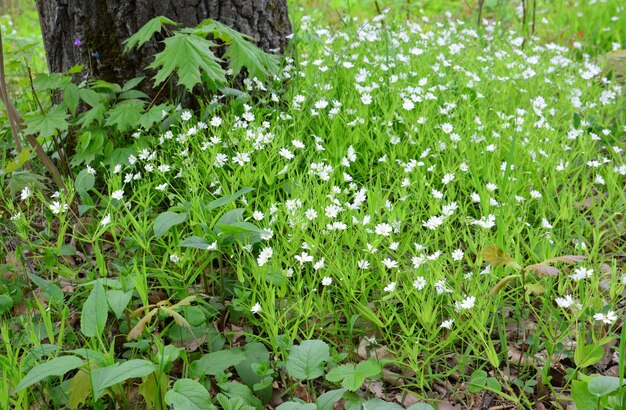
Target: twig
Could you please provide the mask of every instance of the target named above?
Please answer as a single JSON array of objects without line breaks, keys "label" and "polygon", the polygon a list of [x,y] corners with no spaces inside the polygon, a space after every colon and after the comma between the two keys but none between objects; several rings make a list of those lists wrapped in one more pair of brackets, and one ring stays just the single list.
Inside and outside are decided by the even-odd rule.
[{"label": "twig", "polygon": [[479,27],[480,29],[482,17],[482,12],[485,0],[479,0],[478,6],[478,10],[477,27]]}]

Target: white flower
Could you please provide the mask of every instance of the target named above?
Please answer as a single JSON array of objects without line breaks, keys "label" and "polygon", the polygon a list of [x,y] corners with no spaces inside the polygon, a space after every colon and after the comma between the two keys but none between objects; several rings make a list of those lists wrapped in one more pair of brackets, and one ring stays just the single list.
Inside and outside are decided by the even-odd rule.
[{"label": "white flower", "polygon": [[264,215],[263,212],[259,211],[254,211],[252,216],[256,221],[260,221],[264,219]]},{"label": "white flower", "polygon": [[309,208],[305,213],[305,217],[309,220],[311,221],[317,218],[317,212],[315,209]]},{"label": "white flower", "polygon": [[111,221],[111,216],[112,215],[108,214],[104,216],[100,223],[101,226],[107,226]]},{"label": "white flower", "polygon": [[491,191],[492,192],[496,190],[498,188],[496,184],[492,183],[488,183],[486,186],[487,190]]},{"label": "white flower", "polygon": [[208,245],[206,249],[212,251],[216,251],[218,249],[218,245],[217,241],[214,242]]},{"label": "white flower", "polygon": [[331,283],[332,285],[333,279],[330,277],[324,277],[321,282],[322,285],[325,286],[329,286]]},{"label": "white flower", "polygon": [[212,118],[210,122],[210,125],[214,127],[219,127],[222,123],[222,119],[219,117],[216,116]]},{"label": "white flower", "polygon": [[484,217],[479,220],[475,220],[469,223],[472,225],[477,225],[485,229],[489,229],[495,226],[495,222],[496,218],[494,214],[489,214],[488,217]]},{"label": "white flower", "polygon": [[359,268],[364,270],[369,268],[369,261],[365,260],[359,260],[357,263],[357,265]]},{"label": "white flower", "polygon": [[398,266],[398,262],[389,258],[386,258],[381,262],[389,269],[397,268]]},{"label": "white flower", "polygon": [[116,200],[122,200],[124,196],[124,191],[122,190],[115,190],[111,195],[112,198]]},{"label": "white flower", "polygon": [[60,201],[54,201],[49,205],[49,209],[51,210],[53,214],[57,215],[64,212],[68,210],[69,208],[67,204],[63,204],[62,205]]},{"label": "white flower", "polygon": [[576,304],[575,300],[573,299],[571,294],[567,294],[564,298],[560,297],[555,298],[555,301],[559,307],[567,309],[568,308]]},{"label": "white flower", "polygon": [[313,261],[314,257],[310,255],[306,252],[304,251],[299,255],[294,255],[295,259],[299,261],[301,265],[304,265],[304,263],[311,262]]},{"label": "white flower", "polygon": [[191,119],[192,115],[190,111],[184,111],[181,115],[181,119],[184,121],[189,121],[187,120]]},{"label": "white flower", "polygon": [[315,263],[313,267],[316,271],[321,269],[324,268],[325,264],[325,260],[326,259],[322,258]]},{"label": "white flower", "polygon": [[454,322],[454,319],[448,319],[450,320],[443,321],[440,326],[442,328],[451,329],[452,326]]},{"label": "white flower", "polygon": [[444,216],[432,216],[432,217],[427,220],[428,221],[423,221],[423,226],[431,230],[434,230],[442,224],[444,220]]},{"label": "white flower", "polygon": [[375,233],[379,235],[385,236],[389,236],[392,232],[392,228],[389,224],[385,223],[382,223],[375,226]]},{"label": "white flower", "polygon": [[254,314],[255,314],[259,313],[262,309],[261,304],[257,302],[251,309],[250,311]]},{"label": "white flower", "polygon": [[602,313],[597,313],[593,316],[596,321],[601,321],[606,324],[611,324],[617,320],[617,316],[614,311],[608,311],[606,315]]},{"label": "white flower", "polygon": [[32,193],[31,189],[28,187],[24,187],[21,192],[20,197],[21,200],[23,201],[30,197]]},{"label": "white flower", "polygon": [[265,265],[270,258],[272,257],[273,253],[273,249],[270,247],[267,247],[263,248],[258,257],[257,260],[258,265],[261,266]]},{"label": "white flower", "polygon": [[542,218],[542,227],[546,229],[552,229],[553,227],[546,218]]},{"label": "white flower", "polygon": [[394,282],[392,282],[383,288],[384,292],[391,292],[395,291],[396,287],[396,283]]},{"label": "white flower", "polygon": [[418,290],[423,290],[426,284],[426,280],[422,276],[418,276],[413,283],[413,287],[417,289]]},{"label": "white flower", "polygon": [[542,194],[539,191],[535,190],[531,190],[530,193],[531,197],[535,199],[539,199],[542,198]]},{"label": "white flower", "polygon": [[455,174],[453,173],[449,174],[445,174],[443,178],[442,179],[442,184],[446,185],[455,179]]},{"label": "white flower", "polygon": [[588,269],[584,267],[579,267],[574,270],[574,273],[570,275],[570,279],[571,278],[576,281],[580,281],[582,279],[590,278],[592,275],[594,271],[593,269]]},{"label": "white flower", "polygon": [[172,263],[176,263],[180,260],[177,254],[171,254],[169,258]]},{"label": "white flower", "polygon": [[458,249],[452,252],[452,256],[453,260],[458,261],[462,260],[464,255],[464,252],[460,249]]},{"label": "white flower", "polygon": [[361,96],[361,100],[364,105],[368,105],[371,104],[372,100],[372,99],[371,95],[366,93]]},{"label": "white flower", "polygon": [[457,310],[464,310],[472,308],[475,304],[475,302],[476,298],[474,296],[470,296],[461,301],[462,302],[457,302],[456,301],[455,306]]}]

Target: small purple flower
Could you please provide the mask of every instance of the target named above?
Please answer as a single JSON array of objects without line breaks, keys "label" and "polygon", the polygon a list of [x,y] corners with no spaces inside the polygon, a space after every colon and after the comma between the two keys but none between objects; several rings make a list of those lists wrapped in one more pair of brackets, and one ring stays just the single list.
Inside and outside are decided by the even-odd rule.
[{"label": "small purple flower", "polygon": [[93,58],[97,60],[100,58],[100,54],[97,52],[93,52],[92,55]]},{"label": "small purple flower", "polygon": [[80,47],[82,44],[82,40],[79,38],[75,38],[74,43],[75,46]]}]

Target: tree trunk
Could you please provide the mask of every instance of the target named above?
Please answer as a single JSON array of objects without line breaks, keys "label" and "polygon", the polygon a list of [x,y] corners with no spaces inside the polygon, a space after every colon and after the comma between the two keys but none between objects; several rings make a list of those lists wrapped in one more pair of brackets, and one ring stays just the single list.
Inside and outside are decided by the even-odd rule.
[{"label": "tree trunk", "polygon": [[284,51],[287,43],[286,36],[291,33],[291,25],[288,17],[286,0],[36,0],[39,13],[48,65],[51,72],[63,72],[78,64],[84,64],[85,70],[78,76],[82,79],[93,77],[116,83],[122,83],[128,79],[146,75],[144,68],[152,62],[154,54],[160,50],[158,41],[154,40],[127,55],[123,53],[123,42],[152,18],[163,15],[185,26],[194,26],[208,18],[215,19],[256,39],[256,44],[267,51]]}]

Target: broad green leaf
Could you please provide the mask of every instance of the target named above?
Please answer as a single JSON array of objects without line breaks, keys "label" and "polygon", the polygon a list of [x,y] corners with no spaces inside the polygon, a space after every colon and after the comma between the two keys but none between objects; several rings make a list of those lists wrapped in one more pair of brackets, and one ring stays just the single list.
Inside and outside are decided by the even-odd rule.
[{"label": "broad green leaf", "polygon": [[8,295],[4,294],[0,295],[0,314],[4,314],[12,309],[14,303],[12,298]]},{"label": "broad green leaf", "polygon": [[180,247],[187,247],[205,250],[207,250],[210,244],[203,239],[199,237],[195,236],[192,236],[187,238],[181,242],[179,244]]},{"label": "broad green leaf", "polygon": [[131,100],[135,99],[139,100],[144,99],[148,99],[150,98],[147,94],[142,91],[132,89],[134,90],[131,90],[125,91],[118,95],[118,100]]},{"label": "broad green leaf", "polygon": [[93,107],[100,105],[108,100],[107,96],[88,88],[81,88],[78,93],[81,100],[82,100],[90,106]]},{"label": "broad green leaf", "polygon": [[121,90],[122,92],[126,92],[131,90],[135,88],[138,85],[146,78],[142,76],[141,77],[137,77],[129,80],[125,83]]},{"label": "broad green leaf", "polygon": [[133,293],[132,291],[124,292],[120,290],[107,290],[106,293],[107,300],[109,305],[111,309],[119,320],[124,316],[124,311],[126,308],[132,297]]},{"label": "broad green leaf", "polygon": [[30,152],[27,147],[22,147],[22,149],[15,159],[15,160],[8,162],[3,171],[7,174],[13,173],[14,171],[18,169],[26,163],[30,158]]},{"label": "broad green leaf", "polygon": [[369,410],[403,410],[402,407],[394,403],[390,403],[378,398],[376,398],[363,403],[363,408]]},{"label": "broad green leaf", "polygon": [[233,75],[238,75],[245,66],[250,77],[255,77],[262,81],[266,80],[278,73],[279,67],[279,57],[267,53],[258,47],[240,37],[234,37],[232,42],[225,53],[223,58],[230,58],[229,66],[233,71]]},{"label": "broad green leaf", "polygon": [[25,134],[39,134],[39,136],[46,138],[54,135],[58,132],[67,131],[69,124],[67,120],[67,113],[65,107],[61,105],[55,105],[50,111],[45,114],[38,113],[25,119],[26,128],[24,131]]},{"label": "broad green leaf", "polygon": [[589,409],[598,409],[599,398],[595,396],[589,391],[587,382],[575,380],[571,382],[572,384],[571,392],[572,398],[578,410]]},{"label": "broad green leaf", "polygon": [[501,387],[496,378],[488,377],[487,371],[481,370],[477,370],[472,373],[470,382],[469,387],[469,391],[473,393],[477,393],[483,390],[486,390],[494,392],[501,392]]},{"label": "broad green leaf", "polygon": [[196,35],[190,34],[175,33],[173,36],[164,40],[165,46],[163,51],[155,55],[155,61],[147,68],[158,69],[158,71],[154,78],[156,86],[164,82],[170,75],[175,74],[178,76],[178,84],[183,84],[190,92],[195,85],[201,82],[201,72],[204,72],[211,80],[217,84],[222,85],[226,83],[225,73],[219,64],[219,59],[211,52],[210,48],[214,46],[212,42]]},{"label": "broad green leaf", "polygon": [[160,104],[153,107],[143,113],[139,121],[139,125],[145,130],[149,129],[156,123],[161,121],[163,117],[163,111],[168,112],[171,106],[167,104]]},{"label": "broad green leaf", "polygon": [[100,336],[105,328],[108,316],[108,305],[104,289],[101,283],[98,280],[95,284],[90,294],[83,305],[80,322],[81,332],[88,337],[93,337]]},{"label": "broad green leaf", "polygon": [[253,224],[247,222],[241,221],[228,224],[222,223],[217,223],[215,228],[218,228],[220,232],[228,234],[246,233],[253,232],[261,232],[261,230]]},{"label": "broad green leaf", "polygon": [[28,276],[33,283],[44,291],[43,295],[53,304],[59,304],[63,302],[63,293],[59,286],[34,274],[29,273]]},{"label": "broad green leaf", "polygon": [[317,398],[316,402],[318,410],[334,410],[334,404],[338,402],[343,396],[347,389],[338,389],[329,391],[328,391]]},{"label": "broad green leaf", "polygon": [[292,348],[287,360],[286,369],[291,377],[301,380],[305,380],[314,379],[324,374],[324,364],[330,359],[329,346],[324,342],[320,340],[306,340],[299,345]]},{"label": "broad green leaf", "polygon": [[417,403],[406,409],[409,410],[434,410],[436,409],[432,406],[428,404],[424,403]]},{"label": "broad green leaf", "polygon": [[75,180],[75,188],[78,193],[81,197],[87,195],[89,190],[93,188],[95,181],[95,176],[91,173],[90,173],[85,169],[80,171]]},{"label": "broad green leaf", "polygon": [[216,376],[224,373],[227,369],[236,365],[247,358],[245,354],[240,348],[230,348],[232,349],[223,350],[207,354],[195,361],[191,364],[190,373],[192,377],[199,377],[206,375]]},{"label": "broad green leaf", "polygon": [[139,386],[139,394],[144,398],[147,408],[152,409],[157,409],[157,403],[165,403],[165,395],[169,388],[169,378],[167,373],[160,373],[157,381],[156,373],[144,378],[144,381]]},{"label": "broad green leaf", "polygon": [[70,83],[63,87],[63,100],[66,108],[75,116],[79,101],[79,89],[77,85],[73,83]]},{"label": "broad green leaf", "polygon": [[255,397],[251,389],[244,385],[240,383],[234,382],[228,382],[219,384],[217,384],[223,394],[230,398],[237,397],[241,398],[247,404],[259,409],[263,408],[263,405],[259,399]]},{"label": "broad green leaf", "polygon": [[587,383],[589,392],[594,395],[598,397],[602,397],[610,394],[614,392],[622,386],[626,381],[622,381],[621,386],[619,377],[603,376],[598,376],[590,379]]},{"label": "broad green leaf", "polygon": [[604,355],[604,348],[600,345],[597,346],[592,344],[588,345],[582,343],[576,345],[574,356],[574,360],[576,365],[582,368],[585,368],[594,364],[601,360]]},{"label": "broad green leaf", "polygon": [[49,376],[61,376],[72,370],[76,369],[84,364],[83,360],[76,356],[61,356],[44,363],[38,365],[31,369],[25,377],[20,382],[16,388],[16,393],[32,385]]},{"label": "broad green leaf", "polygon": [[33,85],[36,90],[40,91],[53,90],[61,88],[71,83],[71,76],[59,73],[37,73],[33,80]]},{"label": "broad green leaf", "polygon": [[246,187],[241,189],[230,195],[227,195],[220,198],[214,200],[205,205],[205,210],[209,211],[227,204],[233,202],[243,195],[250,192],[254,190],[254,188]]},{"label": "broad green leaf", "polygon": [[287,402],[283,403],[276,408],[276,410],[316,410],[318,407],[315,405],[317,404],[300,402],[290,401],[292,402]]},{"label": "broad green leaf", "polygon": [[187,219],[187,212],[180,213],[172,212],[164,212],[158,215],[154,223],[153,230],[156,237],[159,238],[166,234],[173,226],[183,223]]},{"label": "broad green leaf", "polygon": [[380,365],[371,360],[366,360],[361,362],[356,366],[352,364],[341,365],[331,370],[326,376],[327,379],[332,382],[341,382],[342,386],[351,391],[355,391],[359,389],[364,382],[366,378],[378,376],[381,371]]},{"label": "broad green leaf", "polygon": [[146,23],[133,35],[124,41],[124,53],[128,52],[134,48],[142,45],[151,39],[154,34],[161,31],[163,25],[177,25],[177,23],[163,16],[157,16]]},{"label": "broad green leaf", "polygon": [[106,389],[130,379],[144,377],[157,370],[155,364],[146,360],[138,359],[134,359],[122,363],[118,363],[102,368],[94,369],[91,374],[92,384],[96,400],[102,396]]},{"label": "broad green leaf", "polygon": [[118,132],[123,132],[131,129],[135,129],[144,111],[145,102],[137,99],[128,100],[122,101],[116,104],[110,109],[108,111],[108,115],[104,125],[111,126],[115,126]]},{"label": "broad green leaf", "polygon": [[255,407],[245,403],[243,399],[239,397],[229,397],[221,393],[217,395],[217,399],[223,410],[256,410]]},{"label": "broad green leaf", "polygon": [[217,408],[213,404],[212,406],[210,393],[206,389],[206,388],[196,381],[189,379],[179,379],[174,384],[172,389],[166,393],[165,400],[168,405],[173,407],[174,410],[213,410]]},{"label": "broad green leaf", "polygon": [[242,351],[244,354],[244,359],[235,365],[236,370],[238,375],[247,386],[253,388],[253,386],[261,381],[262,377],[256,374],[253,369],[253,365],[259,365],[265,363],[269,364],[269,353],[266,347],[261,343],[255,342],[257,343],[249,343],[243,346]]}]

